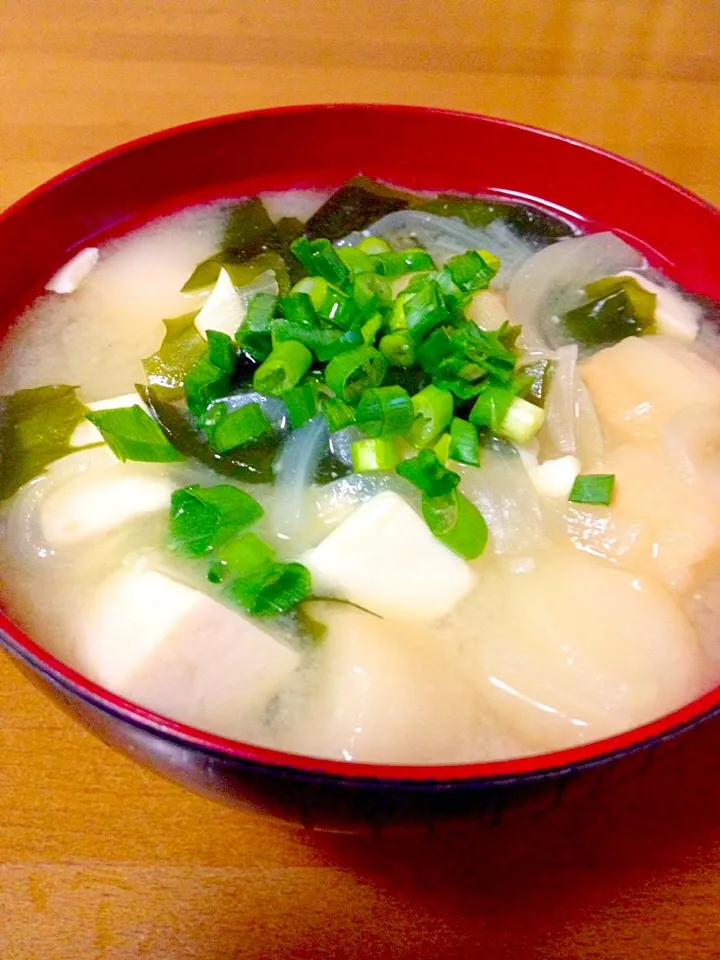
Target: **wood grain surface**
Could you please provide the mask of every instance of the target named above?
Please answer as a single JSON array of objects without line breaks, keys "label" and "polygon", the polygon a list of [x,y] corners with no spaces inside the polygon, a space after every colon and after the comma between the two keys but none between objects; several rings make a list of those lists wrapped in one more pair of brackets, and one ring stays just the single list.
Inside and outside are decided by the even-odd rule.
[{"label": "wood grain surface", "polygon": [[[102,746],[47,702],[4,658],[0,662],[0,960],[186,960],[290,958],[421,958],[697,960],[720,956],[720,728],[708,724],[641,768],[632,763],[550,809],[535,808],[435,835],[352,837],[311,833],[211,804],[157,778]],[[236,3],[120,0],[0,0],[0,208],[53,174],[99,150],[155,129],[204,116],[282,103],[357,100],[430,104],[503,116],[569,133],[638,160],[720,204],[720,5],[714,0],[517,0],[508,3],[471,0],[242,0]]]}]

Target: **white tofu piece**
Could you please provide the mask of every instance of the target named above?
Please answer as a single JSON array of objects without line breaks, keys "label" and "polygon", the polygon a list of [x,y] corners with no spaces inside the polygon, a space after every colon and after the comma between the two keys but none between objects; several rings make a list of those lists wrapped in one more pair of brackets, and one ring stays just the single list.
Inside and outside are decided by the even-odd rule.
[{"label": "white tofu piece", "polygon": [[[86,404],[89,410],[96,411],[134,406],[138,406],[149,413],[148,407],[136,392]],[[104,442],[103,436],[94,424],[86,420],[77,426],[70,439],[70,446],[75,447],[81,447]]]},{"label": "white tofu piece", "polygon": [[548,460],[538,465],[529,472],[530,478],[539,495],[555,498],[561,498],[567,500],[576,478],[580,472],[581,467],[579,459],[571,455]]},{"label": "white tofu piece", "polygon": [[195,319],[195,325],[200,335],[207,339],[207,331],[211,329],[222,332],[232,337],[236,334],[246,315],[246,300],[236,289],[229,274],[225,269],[221,269],[217,280],[204,305]]},{"label": "white tofu piece", "polygon": [[317,651],[311,686],[286,705],[288,720],[282,746],[297,752],[360,762],[395,763],[461,762],[477,755],[477,745],[472,741],[477,695],[465,671],[451,658],[446,645],[429,631],[415,624],[401,623],[379,618],[347,605],[329,601],[307,604],[307,613],[328,628]]},{"label": "white tofu piece", "polygon": [[83,668],[92,679],[118,694],[162,714],[230,737],[243,734],[238,724],[252,711],[261,711],[299,664],[300,654],[279,642],[241,615],[207,595],[141,563],[113,575],[100,586],[81,624],[79,658]]},{"label": "white tofu piece", "polygon": [[674,290],[660,286],[642,275],[637,274],[631,271],[623,271],[617,276],[627,276],[635,279],[642,288],[656,296],[655,320],[659,334],[673,337],[687,343],[694,341],[698,333],[701,310],[697,305],[690,302],[684,298]]},{"label": "white tofu piece", "polygon": [[311,571],[315,593],[344,598],[381,616],[414,621],[432,621],[448,613],[472,588],[476,579],[468,564],[434,537],[421,517],[397,494],[387,490],[361,505],[317,546],[304,554],[302,561]]},{"label": "white tofu piece", "polygon": [[132,521],[157,511],[169,509],[170,498],[177,485],[158,470],[158,465],[124,463],[116,461],[102,469],[92,469],[70,476],[55,486],[40,503],[39,517],[42,534],[50,548],[61,548],[90,540],[111,532]]},{"label": "white tofu piece", "polygon": [[83,249],[57,271],[46,284],[45,289],[60,294],[69,294],[74,292],[95,267],[99,259],[99,248],[89,247]]}]

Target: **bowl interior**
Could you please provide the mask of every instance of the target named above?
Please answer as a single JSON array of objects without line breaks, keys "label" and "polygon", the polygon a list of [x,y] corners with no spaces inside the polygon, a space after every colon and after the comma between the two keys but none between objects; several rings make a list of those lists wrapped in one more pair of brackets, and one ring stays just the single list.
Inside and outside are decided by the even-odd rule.
[{"label": "bowl interior", "polygon": [[[692,292],[720,301],[720,213],[682,188],[627,161],[560,136],[490,118],[418,108],[362,105],[325,105],[264,111],[203,121],[144,138],[93,159],[42,186],[0,216],[0,336],[74,249],[118,235],[152,218],[193,203],[295,187],[333,187],[360,173],[412,189],[497,194],[537,202],[593,229],[610,228],[643,251],[651,262]],[[55,660],[0,613],[0,628],[10,649],[36,669],[111,711],[141,725],[219,753],[334,777],[435,782],[524,776],[588,762],[640,746],[681,729],[720,708],[720,688],[659,721],[607,740],[540,757],[453,767],[394,767],[313,760],[233,742],[169,721],[108,693]]]}]

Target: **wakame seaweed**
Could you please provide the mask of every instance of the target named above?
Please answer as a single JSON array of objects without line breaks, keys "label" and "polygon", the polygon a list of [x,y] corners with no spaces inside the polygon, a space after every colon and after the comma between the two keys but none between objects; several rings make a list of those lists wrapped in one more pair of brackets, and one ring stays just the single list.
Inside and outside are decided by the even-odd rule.
[{"label": "wakame seaweed", "polygon": [[578,231],[562,219],[535,207],[498,200],[451,194],[442,194],[433,198],[417,198],[412,204],[413,209],[448,217],[458,217],[471,227],[482,228],[499,219],[508,224],[521,238],[538,243],[549,243],[556,240],[577,235]]},{"label": "wakame seaweed", "polygon": [[363,230],[384,216],[392,212],[407,208],[415,198],[411,195],[376,182],[366,177],[358,176],[349,181],[335,192],[306,223],[304,232],[309,239],[326,238],[332,241],[338,240],[354,231]]},{"label": "wakame seaweed", "polygon": [[250,442],[227,453],[216,453],[191,424],[182,411],[172,404],[161,400],[156,391],[143,385],[137,385],[136,388],[158,422],[170,443],[182,454],[207,466],[219,474],[250,483],[272,483],[274,478],[272,467],[283,437],[276,431],[257,441]]}]

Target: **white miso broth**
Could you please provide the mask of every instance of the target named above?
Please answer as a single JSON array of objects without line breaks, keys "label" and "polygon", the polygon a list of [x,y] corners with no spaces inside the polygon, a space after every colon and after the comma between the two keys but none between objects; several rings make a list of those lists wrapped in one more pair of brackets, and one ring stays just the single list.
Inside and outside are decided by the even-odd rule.
[{"label": "white miso broth", "polygon": [[661,717],[712,688],[720,670],[717,615],[720,586],[720,357],[713,328],[694,299],[648,266],[643,255],[610,233],[580,234],[572,225],[541,210],[486,198],[414,196],[359,179],[336,192],[291,191],[194,207],[160,219],[69,263],[16,322],[0,348],[0,586],[3,604],[15,621],[48,650],[100,685],[162,715],[231,738],[312,756],[391,764],[458,763],[532,755],[591,742]]}]

